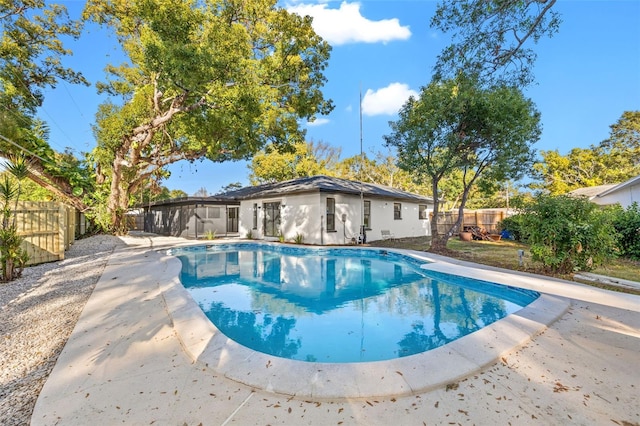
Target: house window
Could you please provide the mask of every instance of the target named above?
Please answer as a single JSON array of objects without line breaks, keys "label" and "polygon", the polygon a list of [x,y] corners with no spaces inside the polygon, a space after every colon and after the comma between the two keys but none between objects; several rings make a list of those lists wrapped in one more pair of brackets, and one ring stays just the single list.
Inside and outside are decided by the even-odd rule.
[{"label": "house window", "polygon": [[399,220],[402,219],[401,212],[401,203],[394,203],[394,218],[395,220]]},{"label": "house window", "polygon": [[369,201],[364,201],[364,214],[363,223],[365,227],[365,229],[371,229],[370,215],[371,207],[371,202]]},{"label": "house window", "polygon": [[258,227],[258,205],[259,204],[255,203],[253,205],[253,224],[252,229],[257,229]]},{"label": "house window", "polygon": [[208,207],[207,210],[207,218],[212,219],[219,219],[221,216],[221,208],[219,207]]},{"label": "house window", "polygon": [[424,220],[425,220],[428,218],[427,205],[421,204],[419,206],[419,219]]},{"label": "house window", "polygon": [[281,222],[280,211],[280,202],[272,202],[263,204],[264,224],[264,235],[268,237],[275,237],[279,235]]},{"label": "house window", "polygon": [[228,207],[227,214],[227,232],[238,232],[238,225],[239,207]]},{"label": "house window", "polygon": [[326,198],[326,227],[327,231],[336,231],[335,222],[335,198]]}]

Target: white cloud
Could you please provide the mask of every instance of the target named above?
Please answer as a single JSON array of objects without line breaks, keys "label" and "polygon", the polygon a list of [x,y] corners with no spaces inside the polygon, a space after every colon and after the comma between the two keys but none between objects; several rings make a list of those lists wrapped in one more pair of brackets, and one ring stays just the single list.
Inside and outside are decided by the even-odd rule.
[{"label": "white cloud", "polygon": [[331,121],[327,118],[317,118],[313,121],[307,121],[306,124],[309,127],[315,127],[327,124]]},{"label": "white cloud", "polygon": [[408,26],[401,26],[397,18],[372,21],[362,16],[360,12],[360,2],[349,3],[345,1],[341,4],[339,9],[329,9],[327,4],[300,4],[288,7],[287,11],[304,16],[308,15],[313,17],[313,26],[316,32],[332,45],[338,45],[363,42],[368,43],[387,42],[395,40],[406,40],[412,35]]},{"label": "white cloud", "polygon": [[362,101],[362,111],[363,115],[371,116],[380,115],[392,115],[397,113],[410,96],[418,97],[419,93],[413,90],[406,84],[396,82],[389,85],[376,91],[369,89],[366,92]]}]

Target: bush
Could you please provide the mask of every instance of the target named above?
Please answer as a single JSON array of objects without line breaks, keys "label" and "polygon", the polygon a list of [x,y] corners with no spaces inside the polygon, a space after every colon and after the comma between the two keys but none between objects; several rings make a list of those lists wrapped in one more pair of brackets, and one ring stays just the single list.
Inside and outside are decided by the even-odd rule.
[{"label": "bush", "polygon": [[512,216],[504,218],[498,225],[499,230],[508,232],[511,238],[512,238],[516,241],[522,241],[522,229],[524,218],[522,214],[517,214]]},{"label": "bush", "polygon": [[621,255],[633,259],[640,260],[640,208],[637,202],[635,202],[625,210],[618,206],[613,212],[613,224],[617,232],[617,244]]},{"label": "bush", "polygon": [[542,262],[550,272],[563,274],[584,270],[590,270],[602,264],[616,255],[617,237],[611,214],[584,198],[575,198],[564,196],[539,195],[529,205],[525,206],[523,213],[522,232],[524,241],[529,244],[533,260]]}]

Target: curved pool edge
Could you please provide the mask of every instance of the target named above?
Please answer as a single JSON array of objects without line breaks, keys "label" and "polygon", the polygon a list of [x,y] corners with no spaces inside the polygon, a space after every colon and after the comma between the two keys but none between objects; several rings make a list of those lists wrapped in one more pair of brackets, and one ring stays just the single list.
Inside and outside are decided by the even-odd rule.
[{"label": "curved pool edge", "polygon": [[568,299],[544,294],[527,306],[475,332],[446,345],[420,354],[384,361],[338,364],[312,363],[281,358],[251,350],[228,338],[218,330],[206,316],[179,280],[181,261],[174,256],[166,255],[169,277],[161,291],[176,334],[186,353],[192,360],[210,369],[213,375],[218,374],[229,379],[260,390],[301,398],[326,399],[400,396],[419,393],[444,386],[470,376],[497,361],[510,351],[520,348],[558,319],[568,310],[570,303]]}]

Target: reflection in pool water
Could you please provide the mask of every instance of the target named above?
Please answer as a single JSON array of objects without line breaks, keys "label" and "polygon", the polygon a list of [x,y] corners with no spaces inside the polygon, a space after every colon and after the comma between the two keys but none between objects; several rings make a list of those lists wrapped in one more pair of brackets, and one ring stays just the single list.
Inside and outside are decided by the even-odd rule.
[{"label": "reflection in pool water", "polygon": [[410,257],[382,250],[301,248],[263,245],[252,243],[238,243],[176,249],[173,253],[181,259],[183,266],[180,280],[216,327],[230,338],[252,349],[276,356],[306,361],[340,363],[384,360],[416,354],[438,347],[475,331],[527,305],[538,297],[538,293],[421,269],[420,262]]}]

